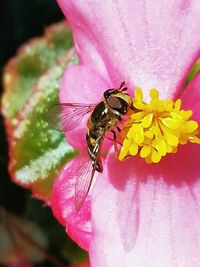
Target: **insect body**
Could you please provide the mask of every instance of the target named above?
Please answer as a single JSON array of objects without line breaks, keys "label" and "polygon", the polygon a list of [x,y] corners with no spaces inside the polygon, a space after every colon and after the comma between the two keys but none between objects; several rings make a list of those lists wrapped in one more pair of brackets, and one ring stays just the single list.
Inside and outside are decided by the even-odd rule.
[{"label": "insect body", "polygon": [[[103,101],[96,105],[88,121],[87,128],[86,140],[89,154],[91,161],[94,166],[96,171],[101,172],[103,171],[100,154],[101,154],[101,146],[105,136],[105,133],[113,129],[118,123],[121,119],[122,115],[126,114],[131,103],[129,94],[121,93],[127,89],[124,85],[124,83],[122,83],[119,89],[109,89],[104,92],[104,97]],[[114,137],[115,139],[115,134],[113,131]]]},{"label": "insect body", "polygon": [[126,92],[127,88],[124,81],[119,88],[108,89],[104,93],[102,101],[96,105],[88,105],[67,103],[56,105],[49,110],[47,114],[47,119],[50,125],[59,130],[61,129],[66,132],[74,128],[78,125],[78,121],[87,113],[92,112],[87,123],[86,142],[89,158],[90,160],[82,164],[80,168],[77,168],[76,179],[75,199],[76,209],[79,210],[83,204],[88,193],[95,171],[102,172],[103,170],[101,158],[101,148],[105,135],[108,131],[112,131],[116,142],[116,135],[114,129],[122,118],[122,116],[127,114],[128,110],[131,105],[131,97]]}]

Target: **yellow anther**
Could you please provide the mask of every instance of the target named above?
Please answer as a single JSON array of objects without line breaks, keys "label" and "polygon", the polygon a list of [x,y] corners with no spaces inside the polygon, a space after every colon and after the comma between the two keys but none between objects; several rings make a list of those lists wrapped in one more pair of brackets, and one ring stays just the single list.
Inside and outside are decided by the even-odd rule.
[{"label": "yellow anther", "polygon": [[178,121],[180,120],[174,118],[174,119],[169,117],[161,120],[164,125],[170,129],[176,129],[180,127],[181,123],[181,121]]},{"label": "yellow anther", "polygon": [[166,136],[166,140],[168,145],[176,147],[178,145],[179,141],[178,137],[171,134],[169,134]]},{"label": "yellow anther", "polygon": [[167,152],[166,143],[164,140],[158,139],[157,139],[155,147],[158,152],[161,156],[165,156]]},{"label": "yellow anther", "polygon": [[142,101],[143,99],[143,94],[141,88],[137,87],[135,90],[135,100],[138,101]]},{"label": "yellow anther", "polygon": [[181,100],[179,98],[177,101],[176,99],[175,105],[176,106],[174,106],[177,111],[179,111],[181,107]]},{"label": "yellow anther", "polygon": [[142,120],[142,126],[145,128],[147,128],[151,125],[153,117],[153,114],[149,113],[151,114],[147,114]]},{"label": "yellow anther", "polygon": [[132,100],[133,109],[129,111],[129,118],[125,121],[124,126],[120,134],[120,138],[122,141],[122,145],[118,160],[122,160],[130,156],[134,156],[139,153],[140,157],[145,159],[146,163],[158,163],[162,157],[169,153],[176,153],[178,145],[190,142],[200,144],[200,138],[198,137],[199,131],[197,122],[193,120],[189,120],[192,115],[192,110],[181,110],[181,100],[179,99],[174,102],[170,99],[164,100],[159,99],[159,92],[155,89],[150,89],[150,95],[151,101],[148,103],[144,102],[142,90],[140,88],[136,88],[135,92],[135,96]]},{"label": "yellow anther", "polygon": [[140,152],[140,156],[143,158],[146,158],[151,152],[151,147],[146,145],[144,145],[141,150]]},{"label": "yellow anther", "polygon": [[195,121],[191,120],[186,122],[186,126],[185,133],[189,133],[194,132],[197,128],[198,130],[198,123]]},{"label": "yellow anther", "polygon": [[161,159],[161,155],[154,149],[152,149],[151,160],[153,163],[158,163]]},{"label": "yellow anther", "polygon": [[130,155],[135,156],[138,152],[138,145],[136,143],[132,142],[129,148]]},{"label": "yellow anther", "polygon": [[159,94],[157,90],[155,89],[151,89],[150,92],[150,96],[152,100],[154,99],[158,99],[159,98]]}]

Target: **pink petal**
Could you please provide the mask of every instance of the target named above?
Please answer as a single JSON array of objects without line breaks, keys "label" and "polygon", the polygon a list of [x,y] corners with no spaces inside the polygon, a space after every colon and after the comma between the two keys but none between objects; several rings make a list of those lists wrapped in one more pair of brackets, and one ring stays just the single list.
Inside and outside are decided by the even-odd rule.
[{"label": "pink petal", "polygon": [[[66,226],[67,232],[81,247],[86,248],[87,250],[91,236],[90,204],[88,199],[78,214],[75,209],[75,203],[74,199],[75,193],[75,181],[74,177],[77,169],[77,165],[80,161],[81,156],[77,158],[71,161],[59,174],[54,184],[52,195],[52,206],[54,214],[60,222],[62,224]],[[108,88],[113,87],[113,84],[108,85],[96,72],[88,68],[81,66],[75,66],[66,70],[62,79],[61,85],[60,98],[60,103],[93,103],[95,104],[101,101],[103,96],[103,92]],[[86,143],[85,138],[87,121],[88,117],[86,116],[77,127],[77,128],[65,134],[70,144],[76,148],[81,152],[86,152]],[[105,140],[103,148],[110,148],[111,142]]]},{"label": "pink petal", "polygon": [[182,102],[182,107],[185,109],[192,109],[193,113],[193,119],[194,119],[200,123],[200,74],[198,74],[189,84],[186,89],[181,96]]},{"label": "pink petal", "polygon": [[82,159],[80,155],[73,160],[69,164],[65,166],[58,176],[54,184],[52,192],[52,197],[51,202],[54,215],[59,221],[60,223],[64,225],[69,236],[78,244],[83,248],[88,249],[91,236],[91,226],[90,203],[90,197],[87,198],[84,205],[78,213],[75,209],[75,175],[77,171],[77,167],[79,163]]},{"label": "pink petal", "polygon": [[180,148],[177,154],[172,154],[168,156],[158,165],[148,165],[141,159],[133,158],[120,163],[112,155],[108,158],[107,169],[98,179],[94,187],[92,195],[92,207],[93,237],[90,248],[91,265],[97,267],[128,266],[141,267],[147,266],[158,267],[173,267],[177,266],[186,267],[198,267],[200,259],[200,182],[199,159],[200,147],[191,144]]},{"label": "pink petal", "polygon": [[199,0],[195,0],[191,1],[187,0],[149,1],[116,0],[110,1],[97,1],[57,0],[72,27],[77,51],[82,64],[92,67],[102,75],[107,80],[111,79],[114,85],[124,80],[148,90],[155,87],[162,91],[162,97],[171,96],[175,96],[181,88],[188,72],[199,54],[200,48],[200,36],[199,32],[200,18],[200,4]]},{"label": "pink petal", "polygon": [[[103,92],[109,87],[107,83],[92,69],[81,66],[74,66],[66,70],[63,77],[61,82],[60,99],[60,103],[70,103],[95,104],[101,101],[103,96]],[[69,132],[65,133],[66,137],[71,145],[77,149],[77,150],[81,151],[85,145],[85,138],[87,121],[89,114],[86,116],[84,116],[82,121],[78,123],[77,128],[76,128]],[[73,113],[72,116],[73,118]]]}]

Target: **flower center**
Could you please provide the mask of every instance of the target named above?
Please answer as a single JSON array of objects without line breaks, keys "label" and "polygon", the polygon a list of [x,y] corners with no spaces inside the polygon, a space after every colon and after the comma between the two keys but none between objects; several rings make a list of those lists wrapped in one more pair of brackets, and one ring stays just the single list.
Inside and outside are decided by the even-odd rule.
[{"label": "flower center", "polygon": [[135,96],[132,100],[133,109],[129,110],[129,118],[124,123],[124,125],[119,137],[122,143],[122,146],[119,155],[119,160],[122,160],[130,156],[136,156],[139,152],[140,157],[144,158],[147,163],[158,163],[162,157],[169,153],[175,153],[179,144],[186,144],[188,141],[194,143],[200,144],[200,138],[196,136],[199,134],[198,123],[193,120],[189,120],[192,115],[192,110],[181,110],[181,100],[179,99],[174,102],[170,99],[164,100],[159,99],[159,94],[157,89],[150,89],[150,94],[151,100],[149,104],[143,101],[143,96],[141,88],[136,88],[135,92]]}]

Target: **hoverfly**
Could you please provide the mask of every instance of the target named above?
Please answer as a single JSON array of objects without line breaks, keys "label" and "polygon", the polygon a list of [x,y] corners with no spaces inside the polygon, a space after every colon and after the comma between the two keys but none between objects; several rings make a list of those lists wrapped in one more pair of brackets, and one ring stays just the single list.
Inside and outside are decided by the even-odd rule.
[{"label": "hoverfly", "polygon": [[80,104],[72,103],[66,103],[58,104],[49,109],[47,113],[47,120],[50,126],[57,130],[61,130],[65,132],[68,132],[78,126],[79,122],[87,113],[92,112],[87,122],[86,141],[88,160],[80,163],[80,165],[77,169],[75,191],[75,205],[77,212],[82,207],[89,191],[95,172],[102,172],[103,170],[101,155],[101,148],[105,135],[108,131],[112,131],[114,140],[116,143],[116,137],[115,128],[122,119],[122,116],[127,114],[128,110],[131,105],[131,99],[129,94],[124,92],[128,89],[125,86],[125,82],[122,82],[119,88],[115,88],[109,89],[104,92],[102,101],[95,105]]}]

